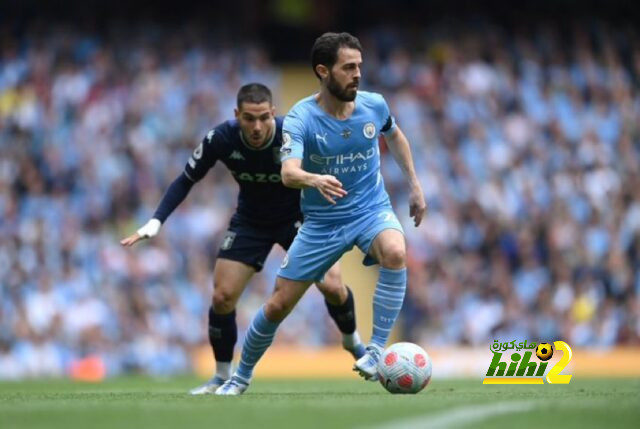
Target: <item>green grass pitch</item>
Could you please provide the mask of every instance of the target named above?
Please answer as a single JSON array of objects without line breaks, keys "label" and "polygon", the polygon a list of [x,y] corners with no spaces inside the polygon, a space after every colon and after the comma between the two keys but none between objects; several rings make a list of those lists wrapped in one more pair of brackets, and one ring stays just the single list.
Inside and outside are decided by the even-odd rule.
[{"label": "green grass pitch", "polygon": [[0,383],[0,428],[62,428],[66,429],[113,428],[153,429],[166,428],[279,428],[427,428],[431,427],[506,428],[606,428],[640,427],[640,379],[580,379],[575,377],[569,385],[515,386],[483,386],[480,380],[436,380],[424,391],[416,395],[390,395],[378,384],[355,380],[256,380],[244,396],[238,397],[189,397],[186,391],[201,381],[193,378],[177,378],[166,380],[139,378],[114,379],[100,384],[77,383],[57,380]]}]

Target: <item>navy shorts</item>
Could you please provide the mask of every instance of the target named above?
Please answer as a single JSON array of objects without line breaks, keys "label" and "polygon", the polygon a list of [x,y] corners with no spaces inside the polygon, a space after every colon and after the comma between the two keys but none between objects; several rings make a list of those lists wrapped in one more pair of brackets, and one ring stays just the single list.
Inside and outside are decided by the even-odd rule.
[{"label": "navy shorts", "polygon": [[301,220],[291,221],[280,225],[276,225],[260,227],[253,225],[234,216],[231,220],[229,227],[221,242],[218,258],[226,259],[241,262],[252,267],[258,272],[262,270],[264,263],[274,244],[278,244],[286,250],[288,250],[302,224]]}]

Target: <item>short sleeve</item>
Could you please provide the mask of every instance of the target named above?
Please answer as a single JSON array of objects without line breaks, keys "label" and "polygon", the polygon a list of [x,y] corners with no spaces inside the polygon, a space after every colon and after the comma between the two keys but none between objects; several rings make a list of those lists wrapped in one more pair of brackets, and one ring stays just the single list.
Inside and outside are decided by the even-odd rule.
[{"label": "short sleeve", "polygon": [[396,126],[395,119],[391,114],[388,105],[386,101],[382,95],[380,95],[381,103],[380,108],[382,112],[382,126],[380,129],[381,133],[386,136],[393,131]]},{"label": "short sleeve", "polygon": [[194,182],[197,182],[205,176],[209,169],[213,167],[219,158],[219,153],[221,142],[221,136],[214,130],[209,131],[209,132],[198,146],[194,150],[185,167],[185,175]]},{"label": "short sleeve", "polygon": [[302,159],[304,154],[304,139],[305,131],[303,122],[295,111],[291,110],[284,119],[283,126],[281,156],[281,162],[291,158],[295,158]]}]

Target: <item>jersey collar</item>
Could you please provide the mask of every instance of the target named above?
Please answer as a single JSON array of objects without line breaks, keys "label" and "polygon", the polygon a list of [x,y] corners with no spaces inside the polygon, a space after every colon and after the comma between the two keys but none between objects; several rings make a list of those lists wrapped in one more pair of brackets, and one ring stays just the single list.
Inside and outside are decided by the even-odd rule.
[{"label": "jersey collar", "polygon": [[316,93],[312,95],[313,104],[317,111],[321,112],[324,116],[330,118],[335,121],[341,123],[348,123],[355,115],[359,104],[358,99],[360,96],[360,92],[358,91],[354,100],[354,108],[351,114],[348,118],[344,119],[340,119],[330,114],[323,109],[318,103],[318,99],[319,93]]}]

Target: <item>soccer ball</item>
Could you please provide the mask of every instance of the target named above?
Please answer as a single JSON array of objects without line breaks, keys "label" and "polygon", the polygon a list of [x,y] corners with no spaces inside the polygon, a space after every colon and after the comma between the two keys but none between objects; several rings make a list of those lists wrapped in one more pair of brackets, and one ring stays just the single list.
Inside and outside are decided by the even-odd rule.
[{"label": "soccer ball", "polygon": [[553,353],[553,349],[551,345],[547,343],[541,343],[537,345],[536,350],[536,356],[542,361],[547,361],[552,358]]},{"label": "soccer ball", "polygon": [[392,345],[383,352],[378,363],[378,379],[385,389],[391,393],[417,393],[426,387],[429,383],[431,379],[432,369],[432,361],[426,351],[419,346],[415,344],[407,342],[400,342]]}]

